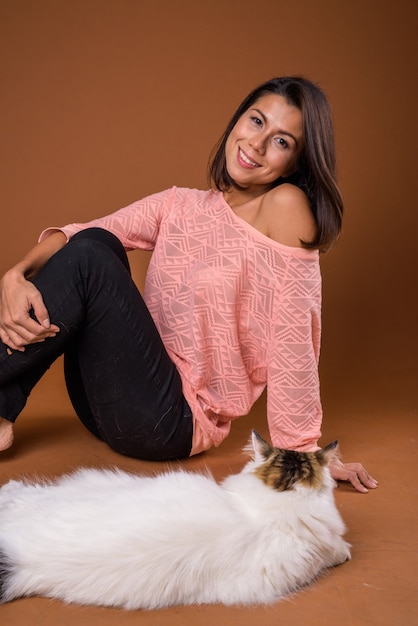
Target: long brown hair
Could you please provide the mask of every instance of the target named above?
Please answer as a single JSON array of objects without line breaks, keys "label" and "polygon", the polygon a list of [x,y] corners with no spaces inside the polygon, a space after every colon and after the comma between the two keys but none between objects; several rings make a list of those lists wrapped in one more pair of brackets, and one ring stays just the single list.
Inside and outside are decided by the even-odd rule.
[{"label": "long brown hair", "polygon": [[318,85],[302,77],[279,77],[265,82],[252,91],[242,102],[232,117],[224,133],[212,151],[208,169],[209,177],[219,191],[226,191],[236,185],[226,169],[225,149],[226,141],[239,118],[262,96],[273,93],[284,97],[287,103],[298,108],[302,114],[304,146],[298,160],[297,171],[288,178],[279,178],[271,184],[271,189],[284,182],[290,182],[301,188],[308,197],[317,226],[316,235],[312,241],[302,243],[305,247],[325,251],[331,247],[340,234],[342,224],[343,204],[336,180],[336,161],[333,123],[330,109],[326,96]]}]

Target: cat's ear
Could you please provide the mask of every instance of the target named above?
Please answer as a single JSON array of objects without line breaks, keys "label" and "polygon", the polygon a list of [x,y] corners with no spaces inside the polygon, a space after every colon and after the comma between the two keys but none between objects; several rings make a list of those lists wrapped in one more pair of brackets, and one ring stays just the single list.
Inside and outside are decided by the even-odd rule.
[{"label": "cat's ear", "polygon": [[316,452],[317,457],[320,461],[322,465],[327,465],[333,460],[339,457],[339,441],[335,439],[335,441],[327,445],[327,446]]},{"label": "cat's ear", "polygon": [[272,450],[271,446],[253,429],[251,439],[251,444],[252,450],[254,454],[254,461],[258,462],[266,460],[270,454]]}]

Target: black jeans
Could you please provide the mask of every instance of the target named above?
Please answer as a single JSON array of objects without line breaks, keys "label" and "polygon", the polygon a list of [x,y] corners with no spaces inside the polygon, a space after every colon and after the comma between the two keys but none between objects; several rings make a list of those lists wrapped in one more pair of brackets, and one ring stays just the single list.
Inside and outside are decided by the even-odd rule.
[{"label": "black jeans", "polygon": [[25,405],[31,390],[54,361],[63,353],[67,389],[77,415],[87,428],[116,451],[129,456],[152,460],[166,460],[189,456],[192,446],[193,424],[190,407],[183,395],[179,373],[169,357],[142,297],[131,278],[127,256],[119,240],[110,233],[101,229],[91,228],[80,232],[48,261],[33,281],[43,296],[52,323],[61,328],[57,336],[26,347],[25,352],[13,351],[11,355],[0,340],[0,416],[14,422]]}]

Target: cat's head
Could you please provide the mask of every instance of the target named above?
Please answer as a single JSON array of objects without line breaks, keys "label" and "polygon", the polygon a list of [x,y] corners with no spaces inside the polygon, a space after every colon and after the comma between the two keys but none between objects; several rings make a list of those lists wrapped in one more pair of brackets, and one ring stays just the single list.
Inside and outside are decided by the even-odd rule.
[{"label": "cat's head", "polygon": [[324,470],[332,459],[337,457],[338,441],[333,442],[324,448],[314,452],[303,452],[272,447],[255,431],[253,431],[250,444],[247,449],[252,449],[254,461],[251,465],[251,469],[259,479],[269,487],[277,491],[292,490],[298,485],[315,489],[322,487],[324,483]]}]

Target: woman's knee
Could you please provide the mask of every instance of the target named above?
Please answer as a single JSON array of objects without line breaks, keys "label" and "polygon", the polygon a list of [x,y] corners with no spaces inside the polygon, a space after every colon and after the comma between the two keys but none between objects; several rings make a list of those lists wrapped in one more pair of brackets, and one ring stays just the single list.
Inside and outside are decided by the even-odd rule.
[{"label": "woman's knee", "polygon": [[101,228],[95,227],[91,227],[78,232],[70,240],[69,244],[73,250],[76,246],[77,248],[93,254],[95,258],[102,253],[106,254],[109,250],[118,257],[128,271],[130,271],[129,263],[125,249],[119,239],[111,232]]}]

